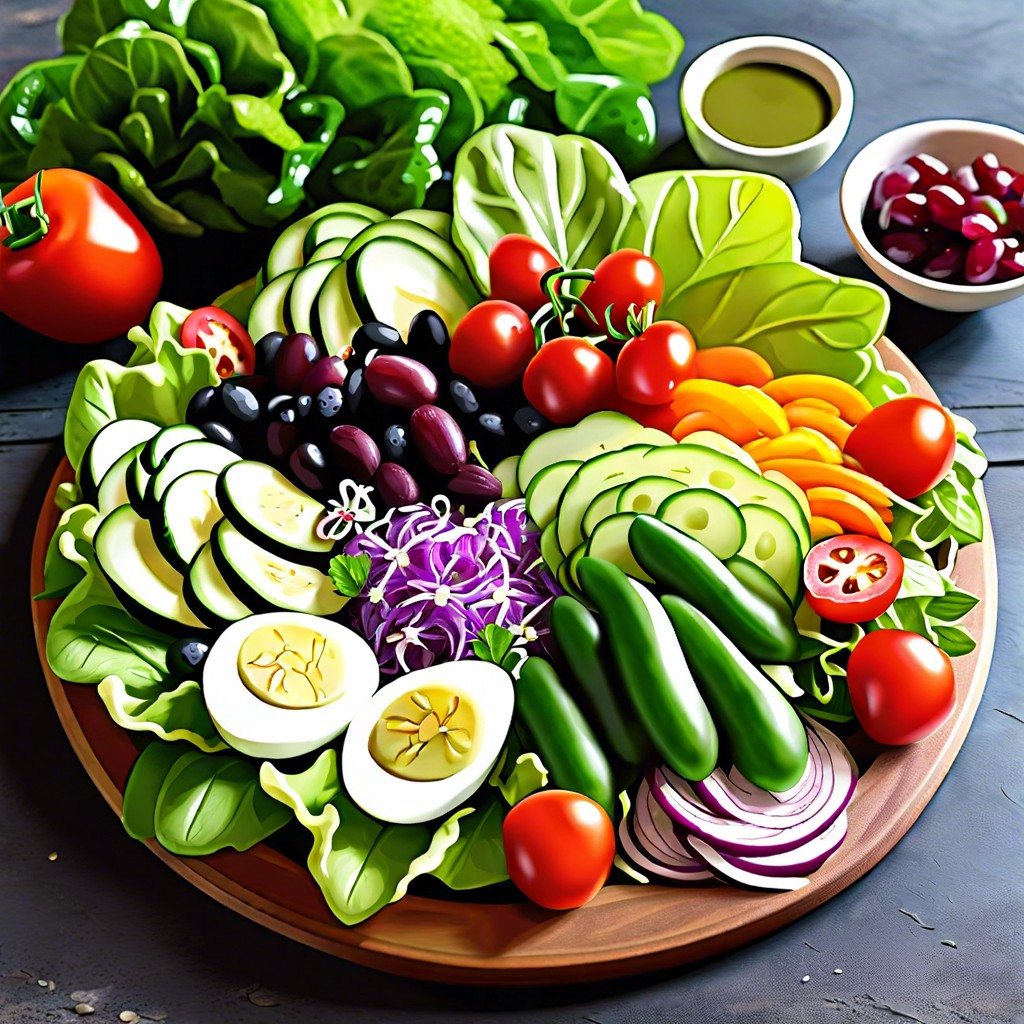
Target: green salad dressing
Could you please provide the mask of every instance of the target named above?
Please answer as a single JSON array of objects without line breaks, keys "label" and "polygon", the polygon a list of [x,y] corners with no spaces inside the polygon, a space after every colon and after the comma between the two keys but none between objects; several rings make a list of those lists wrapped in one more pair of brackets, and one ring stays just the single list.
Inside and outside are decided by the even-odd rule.
[{"label": "green salad dressing", "polygon": [[773,63],[749,63],[730,69],[711,82],[705,93],[702,109],[705,120],[719,133],[740,144],[757,147],[780,147],[804,141],[821,131],[831,119],[833,113],[830,97],[820,83],[800,70]]}]

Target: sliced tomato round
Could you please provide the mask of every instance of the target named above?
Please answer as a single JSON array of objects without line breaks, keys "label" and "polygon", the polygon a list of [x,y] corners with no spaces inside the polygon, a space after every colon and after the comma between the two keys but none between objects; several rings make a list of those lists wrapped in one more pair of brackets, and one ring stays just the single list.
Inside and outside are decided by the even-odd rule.
[{"label": "sliced tomato round", "polygon": [[247,330],[230,314],[214,305],[195,309],[184,321],[181,331],[181,343],[184,348],[195,348],[207,351],[219,377],[225,378],[235,375],[248,375],[253,373],[255,368],[255,346]]},{"label": "sliced tomato round", "polygon": [[804,563],[804,578],[807,600],[813,611],[824,619],[840,623],[860,623],[875,619],[891,606],[900,589],[904,571],[903,558],[895,548],[880,540],[856,534],[842,534],[820,542],[811,549]]}]

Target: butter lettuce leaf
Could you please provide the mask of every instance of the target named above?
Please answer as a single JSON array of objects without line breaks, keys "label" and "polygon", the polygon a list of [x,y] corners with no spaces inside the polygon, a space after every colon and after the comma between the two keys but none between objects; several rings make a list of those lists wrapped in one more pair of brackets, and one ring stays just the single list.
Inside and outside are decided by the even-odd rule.
[{"label": "butter lettuce leaf", "polygon": [[92,540],[99,522],[99,514],[96,508],[88,504],[77,504],[63,511],[48,545],[44,561],[44,590],[34,597],[37,601],[66,597],[84,577],[94,564]]}]

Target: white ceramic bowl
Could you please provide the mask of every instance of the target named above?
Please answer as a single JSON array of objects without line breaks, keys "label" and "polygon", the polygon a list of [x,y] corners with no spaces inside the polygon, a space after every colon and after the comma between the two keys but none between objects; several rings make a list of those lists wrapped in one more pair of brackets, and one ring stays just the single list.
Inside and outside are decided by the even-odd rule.
[{"label": "white ceramic bowl", "polygon": [[[749,36],[721,43],[700,55],[686,70],[681,85],[681,106],[687,137],[701,161],[708,167],[742,169],[770,174],[792,183],[816,171],[835,151],[847,132],[852,114],[854,97],[852,83],[841,65],[824,51],[799,40],[777,36]],[[824,129],[807,140],[787,146],[759,147],[743,145],[719,133],[706,120],[702,111],[704,95],[711,82],[728,70],[750,63],[774,63],[802,71],[816,80],[828,92],[834,115]]]},{"label": "white ceramic bowl", "polygon": [[886,133],[864,147],[851,162],[844,176],[840,191],[841,213],[848,232],[862,259],[879,278],[899,293],[924,306],[945,311],[968,312],[987,308],[1024,294],[1024,278],[982,285],[952,284],[923,277],[894,263],[875,248],[867,238],[862,222],[874,180],[878,173],[905,160],[916,153],[928,153],[955,169],[990,151],[996,153],[1002,163],[1024,170],[1024,134],[999,125],[967,120],[946,119],[913,123]]}]

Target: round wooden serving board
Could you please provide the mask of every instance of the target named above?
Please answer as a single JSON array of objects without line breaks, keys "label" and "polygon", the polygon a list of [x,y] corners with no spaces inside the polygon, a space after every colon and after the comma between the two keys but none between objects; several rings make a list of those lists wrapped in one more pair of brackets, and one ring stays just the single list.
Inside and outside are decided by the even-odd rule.
[{"label": "round wooden serving board", "polygon": [[[308,870],[263,844],[244,853],[225,851],[206,857],[178,857],[150,839],[148,846],[176,872],[225,905],[270,928],[328,953],[382,970],[432,981],[478,984],[554,984],[641,973],[720,954],[778,929],[831,898],[874,866],[906,833],[945,777],[969,729],[984,688],[994,642],[997,596],[995,556],[987,510],[983,505],[987,540],[961,551],[953,575],[959,586],[983,598],[965,622],[978,644],[973,654],[955,659],[957,702],[954,714],[937,733],[911,747],[882,749],[860,781],[849,809],[849,833],[843,846],[798,892],[770,895],[721,886],[678,888],[656,885],[609,885],[585,907],[566,913],[549,912],[526,902],[492,904],[452,902],[410,895],[356,927],[345,927],[333,917]],[[79,758],[113,810],[120,815],[125,781],[138,752],[130,734],[112,722],[93,686],[63,683],[48,668],[44,642],[56,601],[33,602],[35,634],[43,671],[58,715]],[[32,594],[43,591],[43,556],[59,516],[52,499],[58,482],[73,478],[66,460],[56,474],[35,534],[31,578]],[[880,344],[886,366],[907,376],[915,393],[935,397],[925,379],[890,342]]]}]

